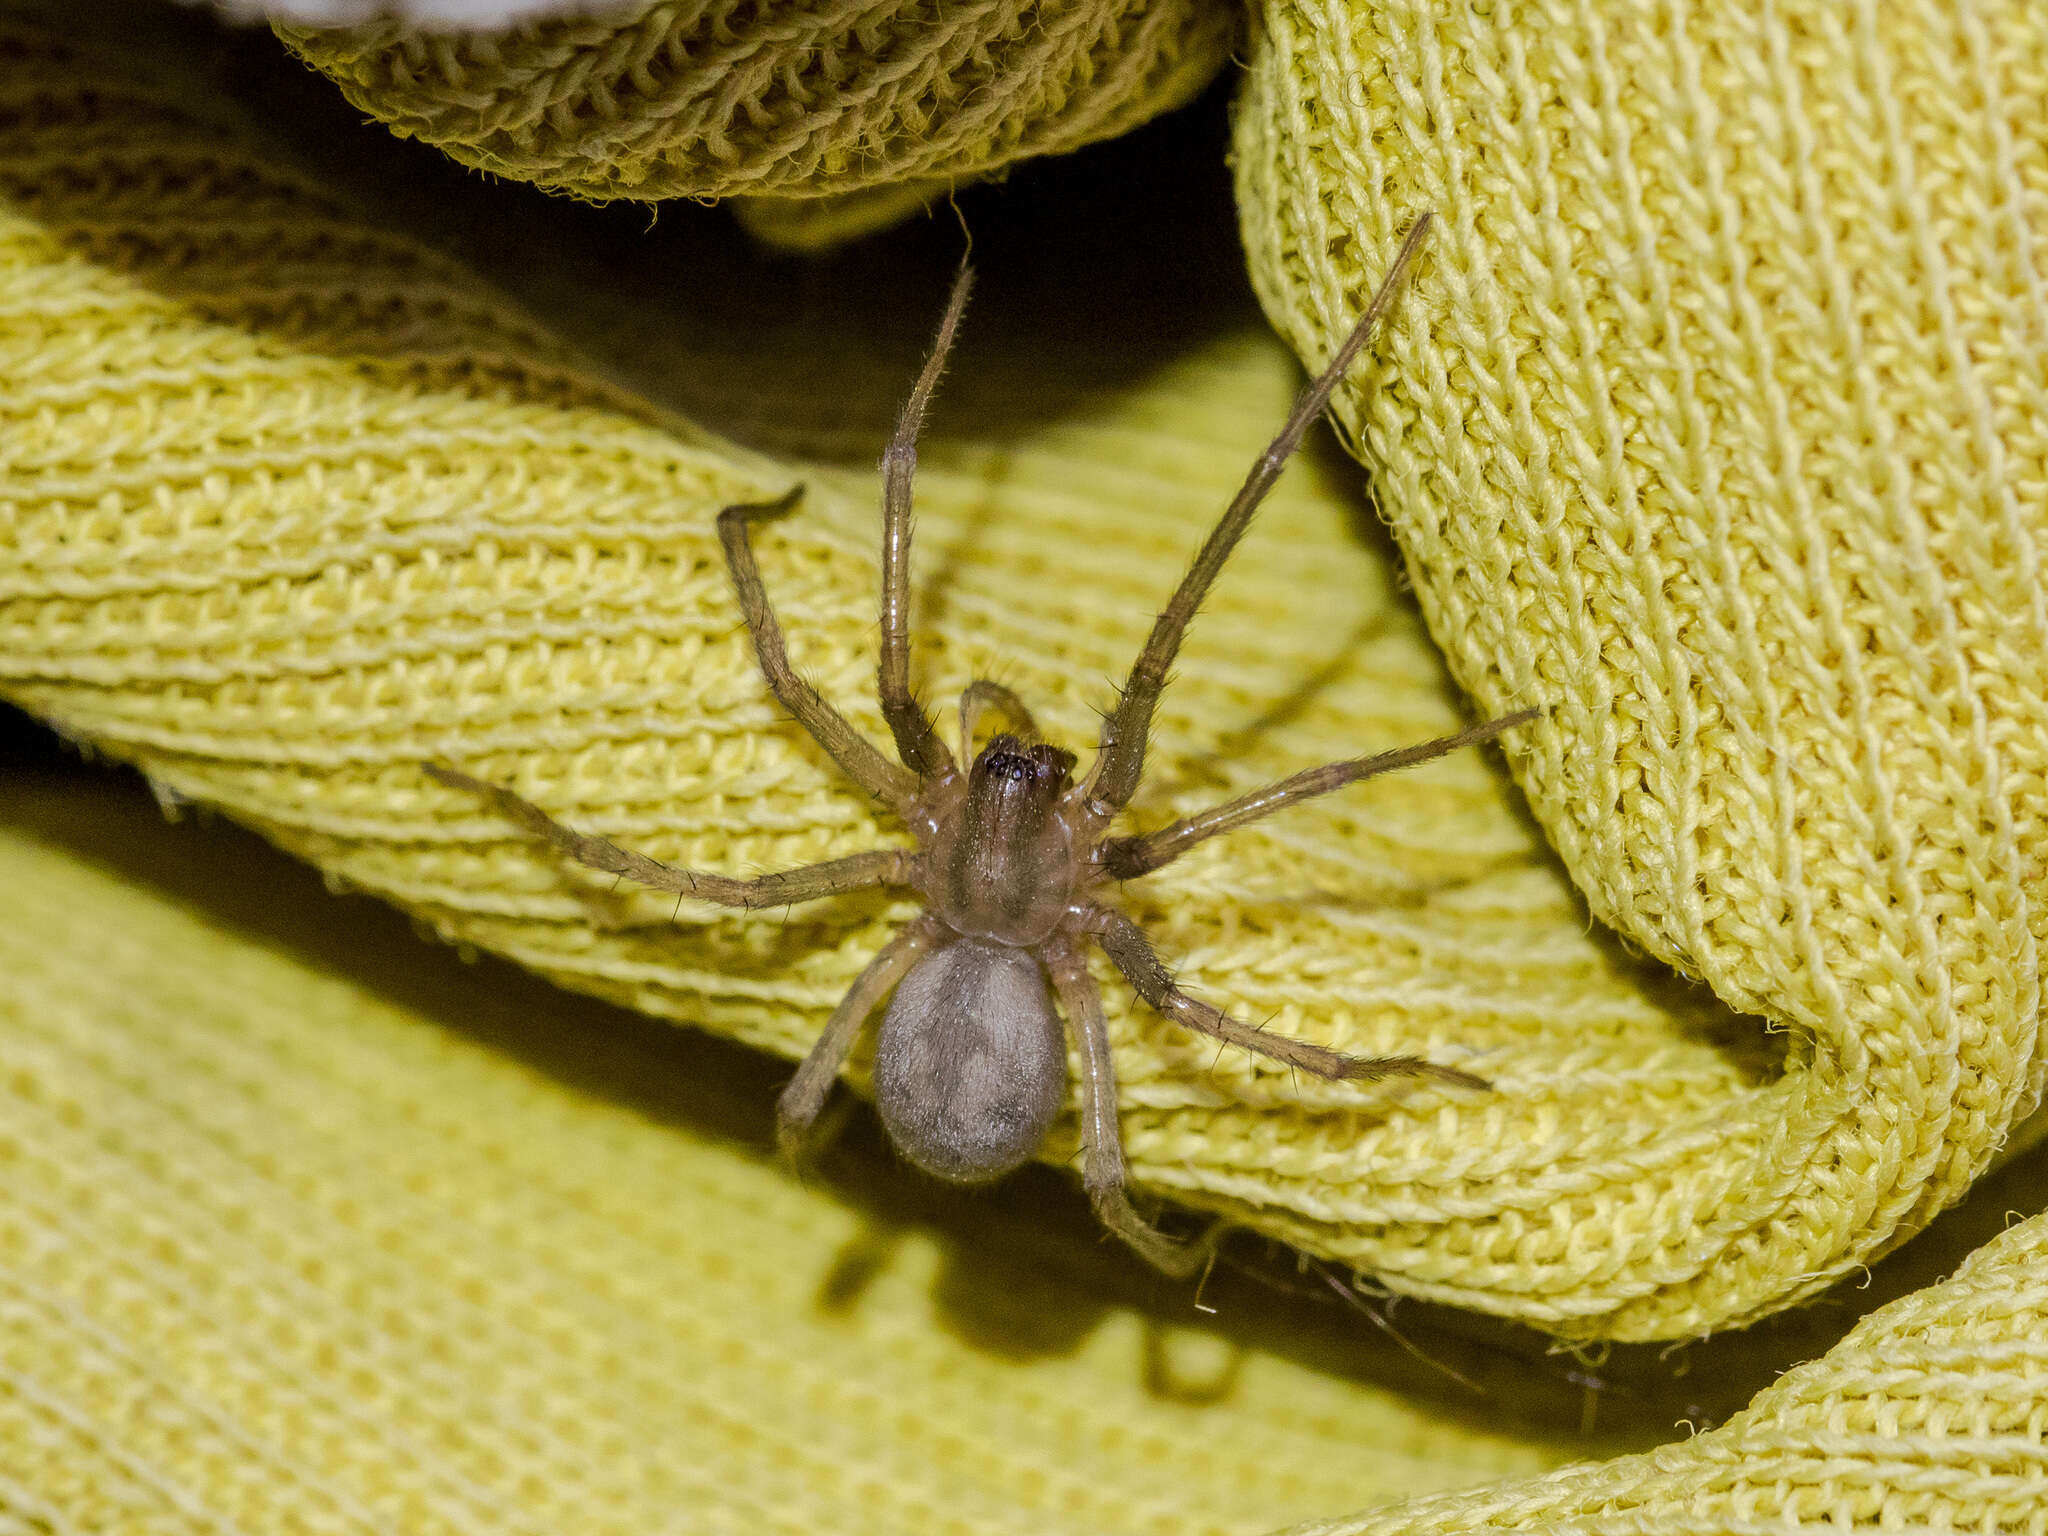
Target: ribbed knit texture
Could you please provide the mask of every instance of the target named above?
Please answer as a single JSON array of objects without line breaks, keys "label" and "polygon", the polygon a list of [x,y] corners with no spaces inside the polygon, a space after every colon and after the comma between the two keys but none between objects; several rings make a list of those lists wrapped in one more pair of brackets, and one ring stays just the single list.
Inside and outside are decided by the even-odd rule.
[{"label": "ribbed knit texture", "polygon": [[[1332,1316],[1222,1276],[1203,1315],[1096,1238],[1078,1195],[1057,1212],[1005,1197],[932,1210],[913,1177],[868,1149],[801,1183],[775,1165],[764,1119],[777,1079],[697,1035],[633,1031],[624,1017],[499,966],[467,967],[356,902],[337,902],[219,823],[166,823],[144,797],[102,784],[15,777],[0,813],[0,1529],[73,1536],[125,1533],[769,1533],[1171,1536],[1252,1532],[1440,1489],[1473,1490],[1307,1527],[1320,1532],[1730,1532],[1871,1528],[2042,1531],[2048,1510],[2041,1451],[2048,1400],[2048,1218],[2035,1217],[1766,1388],[1748,1411],[1695,1440],[1560,1471],[1560,1463],[1651,1438],[1699,1391],[1768,1377],[1772,1349],[1827,1339],[1825,1314],[1778,1344],[1738,1334],[1697,1360],[1611,1361],[1578,1378],[1648,1387],[1610,1392],[1594,1436],[1573,1431],[1582,1402],[1562,1359],[1473,1356],[1419,1331],[1419,1361],[1341,1308]],[[2004,1208],[2038,1201],[2039,1160],[1973,1224],[1995,1232]],[[1475,1373],[1462,1387],[1428,1358]]]},{"label": "ribbed knit texture", "polygon": [[[513,784],[569,821],[671,859],[729,871],[784,867],[905,839],[777,714],[746,642],[712,530],[717,508],[807,479],[810,499],[761,538],[763,570],[801,664],[871,735],[885,739],[873,697],[877,446],[907,377],[895,361],[818,368],[748,335],[745,356],[677,357],[667,365],[778,417],[814,457],[779,468],[676,426],[636,419],[446,263],[340,213],[236,143],[34,47],[12,62],[14,101],[39,104],[0,138],[5,264],[10,537],[0,670],[11,698],[187,797],[222,806],[343,881],[402,903],[445,932],[590,991],[796,1058],[910,903],[873,893],[765,917],[707,909],[587,876],[419,768],[440,759]],[[1557,1319],[1609,1304],[1551,1293],[1532,1310],[1517,1282],[1542,1245],[1581,1241],[1548,1214],[1557,1179],[1625,1193],[1647,1137],[1699,1147],[1703,1126],[1781,1094],[1771,1050],[1734,1047],[1709,998],[1674,993],[1602,947],[1485,758],[1470,752],[1245,831],[1128,890],[1128,902],[1190,985],[1280,1029],[1366,1054],[1414,1050],[1488,1074],[1499,1092],[1313,1082],[1175,1030],[1108,983],[1133,1178],[1424,1294]],[[1086,747],[1100,706],[1201,534],[1290,403],[1296,366],[1250,314],[1138,381],[1089,386],[1099,366],[1034,350],[988,308],[923,455],[919,675],[941,701],[989,672],[1017,687],[1056,738]],[[1439,667],[1328,464],[1310,457],[1288,478],[1201,620],[1160,719],[1141,819],[1153,824],[1305,765],[1447,731],[1458,719]],[[1074,1133],[1060,1126],[1045,1155],[1067,1161]]]},{"label": "ribbed knit texture", "polygon": [[1357,374],[1339,411],[1363,437],[1425,612],[1457,675],[1490,705],[1549,700],[1562,747],[1526,760],[1530,802],[1600,920],[1803,1043],[1804,1069],[1719,1118],[1711,1144],[1687,1154],[1669,1127],[1623,1187],[1556,1183],[1559,1242],[1521,1247],[1516,1289],[1609,1298],[1601,1329],[1624,1337],[1691,1332],[1756,1315],[1826,1285],[1918,1228],[1978,1175],[2041,1094],[2040,946],[2048,927],[2048,12],[2033,4],[1586,5],[1563,13],[1311,0],[1266,8],[1236,122],[1241,211],[1254,274],[1274,321],[1311,359],[1329,351],[1375,280],[1386,244],[1420,208],[1440,209],[1444,227],[1376,365]]},{"label": "ribbed knit texture", "polygon": [[[2040,503],[2030,245],[2042,232],[2040,92],[1868,84],[1909,57],[1890,32],[1719,34],[1716,9],[1637,39],[1723,71],[1617,157],[1584,148],[1639,100],[1559,63],[1632,57],[1583,18],[1459,23],[1269,14],[1237,130],[1247,227],[1268,307],[1318,357],[1418,206],[1447,222],[1347,411],[1388,468],[1380,489],[1454,670],[1490,706],[1553,704],[1514,768],[1600,913],[1708,986],[1687,986],[1601,937],[1497,771],[1471,754],[1246,831],[1129,892],[1191,984],[1283,1029],[1359,1051],[1422,1050],[1493,1077],[1493,1095],[1311,1084],[1184,1039],[1109,986],[1135,1182],[1421,1294],[1592,1337],[1686,1336],[1785,1305],[1918,1227],[1980,1170],[2037,1091],[2032,894],[2042,885]],[[0,1510],[29,1529],[1254,1530],[1425,1489],[1532,1476],[1570,1453],[1556,1411],[1385,1394],[1262,1357],[1215,1379],[1203,1414],[1116,1348],[1069,1343],[1078,1306],[1025,1221],[943,1263],[919,1236],[878,1265],[841,1207],[745,1151],[445,1037],[460,997],[422,1007],[397,950],[349,951],[351,903],[316,960],[220,917],[176,878],[98,869],[99,832],[0,839],[7,1285]],[[0,691],[44,718],[452,936],[578,988],[794,1057],[906,905],[855,899],[768,920],[610,892],[418,773],[434,757],[509,781],[578,825],[722,871],[774,867],[900,839],[768,705],[709,537],[717,506],[806,479],[811,497],[761,542],[764,568],[804,668],[873,732],[874,449],[908,375],[818,308],[803,326],[718,342],[688,284],[640,325],[675,387],[783,458],[744,452],[617,389],[462,271],[127,73],[10,29],[0,53]],[[1077,359],[1029,345],[1030,317],[986,310],[949,386],[921,479],[919,675],[937,701],[992,670],[1077,747],[1203,527],[1286,407],[1296,367],[1260,325],[1210,319],[1132,369],[1114,316]],[[1383,1527],[1743,1529],[1895,1522],[2028,1528],[2046,1510],[2036,1221],[1773,1388],[1734,1424],[1659,1452],[1383,1515]],[[1444,730],[1457,705],[1336,457],[1311,453],[1288,478],[1199,624],[1162,717],[1142,825],[1306,764]],[[1926,228],[1980,256],[1927,278],[1928,244],[1871,254],[1942,179],[1877,180],[1804,222],[1834,245],[1720,261],[1779,166],[1817,178],[1887,144],[1947,173],[2004,166],[2004,223],[1949,190]],[[1791,57],[1813,92],[1894,124],[1770,160],[1759,68]],[[1527,161],[1529,202],[1665,153],[1636,189],[1497,231]],[[2016,12],[1987,35],[2007,81],[2039,81],[2043,24]],[[1523,79],[1548,161],[1440,84],[1458,78],[1483,107]],[[1650,225],[1624,262],[1586,231],[1653,217],[1653,186],[1720,221]],[[553,1037],[571,1064],[601,1009],[564,1000]],[[1505,50],[1511,69],[1449,71],[1446,39]],[[1926,147],[2004,121],[1988,162]],[[1113,1308],[1097,1337],[1140,1350],[1145,1319]]]},{"label": "ribbed knit texture", "polygon": [[1536,1472],[1570,1455],[1565,1440],[1503,1426],[1443,1432],[1428,1402],[1395,1386],[1410,1362],[1393,1347],[1327,1332],[1313,1353],[1266,1325],[1279,1302],[1251,1289],[1207,1319],[1097,1240],[1077,1195],[1065,1221],[1036,1225],[1011,1201],[934,1223],[879,1156],[800,1182],[779,1168],[766,1133],[775,1080],[689,1036],[666,1051],[600,1007],[503,968],[475,969],[280,873],[222,829],[166,825],[144,796],[14,783],[0,819],[0,1530],[55,1536],[261,1532],[269,1536],[647,1536],[1190,1536],[1247,1532],[1423,1490]]},{"label": "ribbed knit texture", "polygon": [[2048,1470],[2043,1467],[2048,1411],[2048,1216],[2035,1216],[1986,1245],[1952,1277],[1871,1314],[1825,1357],[1789,1371],[1728,1424],[1678,1445],[1475,1493],[1420,1500],[1382,1514],[1306,1525],[1291,1536],[1407,1536],[1495,1530],[1655,1536],[1659,1533],[1874,1530],[2048,1532]]},{"label": "ribbed knit texture", "polygon": [[[1188,100],[1217,72],[1237,32],[1238,12],[1220,0],[1104,0],[1049,6],[994,0],[903,5],[865,0],[763,5],[744,0],[643,0],[620,15],[535,21],[503,34],[472,36],[423,32],[400,20],[338,30],[278,27],[296,53],[335,79],[351,102],[400,133],[436,145],[467,165],[587,198],[822,197],[911,182],[972,179],[1018,161],[1111,137]],[[878,219],[886,201],[856,204]]]}]

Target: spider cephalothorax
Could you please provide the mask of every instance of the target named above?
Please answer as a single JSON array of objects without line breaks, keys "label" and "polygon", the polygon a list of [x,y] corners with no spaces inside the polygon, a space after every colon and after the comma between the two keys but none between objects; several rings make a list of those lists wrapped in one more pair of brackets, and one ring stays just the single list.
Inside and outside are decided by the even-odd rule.
[{"label": "spider cephalothorax", "polygon": [[[926,1171],[965,1183],[997,1178],[1033,1154],[1068,1097],[1067,1035],[1080,1059],[1084,1184],[1103,1223],[1156,1265],[1184,1273],[1202,1252],[1153,1230],[1129,1205],[1116,1111],[1115,1074],[1099,991],[1086,965],[1085,946],[1098,945],[1147,1004],[1175,1023],[1329,1079],[1422,1075],[1482,1089],[1484,1080],[1412,1057],[1358,1058],[1249,1025],[1178,989],[1140,928],[1109,899],[1107,886],[1158,869],[1197,843],[1312,796],[1488,738],[1537,714],[1526,710],[1419,746],[1317,767],[1140,837],[1108,832],[1138,786],[1152,713],[1187,625],[1281,469],[1363,346],[1430,223],[1418,218],[1363,317],[1259,460],[1157,621],[1103,730],[1093,766],[1076,783],[1074,754],[1042,742],[1027,707],[1004,686],[974,681],[962,697],[958,758],[910,690],[907,618],[911,500],[918,431],[964,307],[970,280],[964,268],[885,458],[880,702],[901,762],[891,762],[791,668],[748,543],[751,520],[793,508],[801,490],[768,504],[727,508],[718,530],[763,672],[774,694],[853,780],[890,805],[915,836],[915,847],[883,849],[750,880],[680,869],[571,830],[512,792],[445,767],[430,770],[440,781],[479,794],[581,863],[665,890],[738,908],[769,908],[878,884],[912,888],[926,904],[859,975],[779,1100],[779,1130],[786,1147],[800,1146],[867,1019],[889,998],[876,1047],[874,1076],[878,1108],[896,1146]],[[975,752],[977,720],[992,708],[1012,727]]]}]

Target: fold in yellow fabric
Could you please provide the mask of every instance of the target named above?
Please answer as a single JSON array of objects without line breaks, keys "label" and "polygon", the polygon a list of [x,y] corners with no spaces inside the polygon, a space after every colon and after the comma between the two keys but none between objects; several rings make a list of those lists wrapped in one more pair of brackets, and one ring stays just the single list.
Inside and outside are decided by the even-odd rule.
[{"label": "fold in yellow fabric", "polygon": [[[1400,744],[1530,702],[1550,710],[1513,759],[1451,759],[1236,834],[1126,892],[1189,985],[1277,1028],[1357,1053],[1415,1052],[1486,1075],[1493,1094],[1309,1082],[1178,1035],[1106,974],[1135,1188],[1288,1244],[1308,1268],[1588,1340],[1688,1339],[1785,1308],[1896,1246],[2026,1138],[2042,1075],[2038,1017],[2048,721],[2042,242],[2048,239],[2048,21],[1923,4],[1465,14],[1427,6],[1265,6],[1233,120],[1239,211],[1266,324],[1194,283],[1147,307],[1110,261],[1072,292],[992,264],[923,458],[917,677],[942,710],[972,676],[996,675],[1077,749],[1201,533],[1285,410],[1300,369],[1327,354],[1417,212],[1443,225],[1339,412],[1378,478],[1320,444],[1293,469],[1196,627],[1167,701],[1135,824],[1160,822],[1310,763]],[[1634,1457],[1663,1422],[1576,1440],[1541,1358],[1479,1409],[1452,1383],[1391,1393],[1317,1350],[1247,1346],[1243,1321],[1159,1344],[1147,1310],[1060,1265],[1147,1285],[1062,1215],[1052,1172],[886,1240],[764,1156],[775,1073],[733,1051],[681,1126],[622,1094],[459,1035],[450,957],[409,951],[348,902],[316,956],[165,873],[193,832],[142,827],[114,790],[46,796],[0,843],[7,1026],[6,1364],[0,1510],[31,1528],[1253,1530],[1482,1483],[1319,1530],[2023,1523],[2043,1506],[2037,1221],[1864,1324],[1707,1435]],[[610,889],[421,773],[435,759],[508,783],[566,820],[675,861],[743,874],[903,839],[769,704],[717,556],[716,509],[808,485],[760,555],[800,665],[874,736],[875,455],[945,282],[915,237],[810,270],[728,261],[686,227],[662,283],[563,241],[478,238],[476,256],[523,304],[420,239],[411,150],[362,134],[317,146],[333,176],[298,169],[290,122],[249,123],[194,59],[105,56],[10,22],[0,46],[0,696],[452,939],[594,996],[793,1058],[907,905],[857,897],[764,920]],[[478,1006],[531,1006],[601,1051],[623,1018],[491,969]],[[1193,1389],[1164,1360],[1182,1345],[1216,1369]],[[280,881],[276,864],[237,855],[219,877]],[[860,1187],[911,1187],[873,1156]],[[720,1048],[691,1036],[677,1077]]]},{"label": "fold in yellow fabric", "polygon": [[[10,410],[11,602],[0,645],[8,696],[69,734],[140,765],[165,791],[220,807],[346,883],[403,904],[441,932],[582,989],[796,1058],[911,904],[876,892],[760,917],[683,903],[581,871],[421,765],[439,760],[513,787],[566,821],[669,860],[733,873],[786,867],[906,839],[775,709],[750,652],[713,530],[718,507],[808,483],[804,505],[760,534],[760,563],[800,666],[876,740],[886,739],[873,695],[878,510],[873,462],[930,324],[927,305],[907,304],[910,366],[851,326],[880,296],[773,330],[706,321],[708,273],[677,295],[652,371],[785,450],[772,461],[626,396],[448,261],[272,164],[262,151],[58,50],[21,42],[11,65],[17,118],[0,140]],[[1734,1112],[1762,1115],[1787,1089],[1769,1049],[1594,935],[1499,773],[1475,752],[1352,790],[1212,844],[1123,894],[1187,985],[1277,1029],[1361,1055],[1413,1052],[1487,1076],[1498,1090],[1307,1081],[1146,1014],[1105,966],[1134,1187],[1214,1211],[1419,1295],[1596,1329],[1618,1261],[1567,1226],[1559,1185],[1600,1188],[1628,1207],[1651,1138],[1685,1146]],[[1105,701],[1202,533],[1288,408],[1299,369],[1248,308],[1221,306],[1123,344],[1078,345],[990,274],[922,457],[918,683],[938,701],[993,673],[1031,702],[1050,738],[1086,749]],[[1352,490],[1355,468],[1323,451],[1288,475],[1194,629],[1161,713],[1135,825],[1158,823],[1305,766],[1454,730],[1460,709]],[[1070,1118],[1045,1147],[1057,1163],[1074,1152]]]},{"label": "fold in yellow fabric", "polygon": [[1522,764],[1530,805],[1600,922],[1797,1041],[1795,1071],[1693,1123],[1620,1092],[1610,1113],[1646,1117],[1630,1173],[1612,1185],[1561,1164],[1548,1175],[1557,1239],[1518,1247],[1529,1295],[1562,1282],[1604,1313],[1597,1332],[1672,1337],[1743,1321],[1815,1292],[1910,1235],[1969,1186],[2039,1102],[2044,1072],[2039,945],[2048,940],[2048,359],[2048,13],[2032,4],[1583,5],[1566,18],[1494,8],[1311,0],[1264,7],[1235,124],[1241,214],[1254,278],[1277,325],[1312,360],[1334,346],[1392,237],[1423,206],[1445,220],[1432,269],[1338,409],[1378,468],[1378,492],[1452,671],[1489,704],[1529,695],[1550,704],[1557,745]]},{"label": "fold in yellow fabric", "polygon": [[[420,139],[477,168],[589,199],[747,196],[798,203],[923,183],[935,188],[1117,135],[1188,101],[1218,72],[1242,25],[1235,7],[1220,0],[1105,0],[1044,8],[1002,3],[885,5],[846,0],[792,7],[719,0],[628,0],[591,15],[541,20],[489,35],[420,30],[396,19],[347,28],[277,27],[297,55],[335,80],[353,104],[400,135]],[[795,207],[769,221],[803,218]]]}]

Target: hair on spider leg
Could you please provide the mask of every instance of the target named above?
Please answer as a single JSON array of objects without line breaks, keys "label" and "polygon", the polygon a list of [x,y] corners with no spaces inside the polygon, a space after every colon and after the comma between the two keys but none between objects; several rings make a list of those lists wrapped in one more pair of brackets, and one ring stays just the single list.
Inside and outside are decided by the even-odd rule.
[{"label": "hair on spider leg", "polygon": [[[852,782],[892,807],[913,843],[748,879],[679,868],[571,829],[510,790],[434,764],[427,771],[444,786],[477,796],[569,859],[678,896],[744,909],[781,906],[878,886],[906,888],[924,904],[856,977],[778,1101],[778,1141],[793,1154],[806,1143],[849,1054],[875,1012],[882,1014],[874,1051],[875,1103],[893,1144],[926,1172],[963,1184],[1002,1177],[1036,1152],[1068,1099],[1068,1044],[1078,1054],[1082,1183],[1103,1226],[1160,1269],[1187,1277],[1211,1264],[1220,1228],[1188,1240],[1172,1237],[1139,1215],[1129,1198],[1113,1056],[1100,991],[1086,963],[1088,946],[1100,949],[1148,1007],[1187,1030],[1328,1080],[1424,1077],[1446,1087],[1486,1090],[1486,1080],[1412,1056],[1361,1058],[1244,1022],[1180,989],[1143,931],[1112,899],[1111,887],[1162,868],[1196,845],[1307,799],[1492,738],[1537,717],[1529,708],[1420,745],[1313,768],[1142,836],[1109,834],[1140,784],[1155,713],[1187,629],[1254,515],[1391,305],[1432,221],[1427,212],[1414,221],[1360,319],[1295,405],[1195,555],[1102,718],[1093,763],[1077,777],[1075,755],[1042,739],[1027,705],[1005,686],[982,678],[963,692],[958,758],[911,685],[909,562],[918,435],[966,305],[972,274],[963,263],[929,352],[882,458],[882,569],[877,694],[896,758],[867,739],[792,666],[750,543],[754,522],[791,512],[803,490],[722,510],[716,529],[767,688]],[[977,748],[974,727],[993,709],[1008,725]]]}]

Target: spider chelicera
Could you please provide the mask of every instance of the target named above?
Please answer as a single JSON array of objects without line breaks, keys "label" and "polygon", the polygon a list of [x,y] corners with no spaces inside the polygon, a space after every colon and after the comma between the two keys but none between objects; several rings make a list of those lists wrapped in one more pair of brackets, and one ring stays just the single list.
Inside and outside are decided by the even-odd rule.
[{"label": "spider chelicera", "polygon": [[[769,689],[853,781],[891,806],[915,836],[915,846],[877,850],[751,879],[680,869],[566,827],[512,791],[438,765],[428,771],[442,783],[476,794],[578,863],[669,892],[736,908],[773,908],[873,886],[909,887],[926,905],[862,970],[778,1102],[779,1135],[786,1149],[799,1150],[868,1017],[889,998],[874,1055],[875,1100],[892,1141],[914,1164],[949,1181],[982,1182],[1006,1174],[1034,1153],[1067,1098],[1069,1032],[1080,1061],[1084,1184],[1101,1222],[1147,1259],[1169,1272],[1188,1273],[1204,1259],[1206,1244],[1174,1240],[1142,1220],[1128,1199],[1110,1038],[1083,947],[1097,944],[1148,1006],[1181,1026],[1324,1078],[1370,1080],[1410,1074],[1483,1090],[1486,1080],[1411,1056],[1359,1058],[1245,1023],[1178,988],[1142,930],[1107,897],[1109,886],[1158,870],[1197,844],[1297,802],[1482,741],[1536,717],[1531,708],[1411,747],[1316,767],[1141,836],[1109,833],[1138,786],[1153,712],[1186,629],[1249,521],[1383,315],[1431,220],[1416,221],[1361,319],[1249,474],[1155,624],[1101,733],[1095,761],[1077,783],[1075,755],[1041,740],[1026,706],[1006,686],[978,679],[960,699],[963,769],[910,688],[907,608],[916,439],[967,300],[971,276],[964,267],[885,456],[879,700],[901,763],[888,760],[791,667],[748,540],[752,521],[792,509],[801,486],[774,502],[726,508],[718,532]],[[1011,727],[974,753],[977,722],[991,709]]]}]

